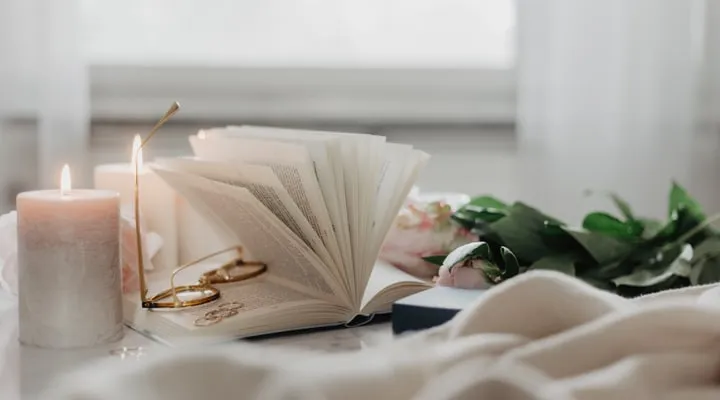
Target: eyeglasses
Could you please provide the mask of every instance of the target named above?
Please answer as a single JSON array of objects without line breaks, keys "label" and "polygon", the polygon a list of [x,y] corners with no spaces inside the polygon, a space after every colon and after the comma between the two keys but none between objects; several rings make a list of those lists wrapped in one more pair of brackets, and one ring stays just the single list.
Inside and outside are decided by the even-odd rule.
[{"label": "eyeglasses", "polygon": [[[201,305],[220,299],[221,293],[214,285],[218,284],[240,282],[264,274],[267,270],[267,264],[257,261],[244,261],[243,256],[243,247],[235,246],[215,252],[180,266],[173,271],[170,277],[170,288],[162,291],[152,296],[148,296],[147,283],[145,277],[145,271],[141,233],[139,168],[140,162],[139,152],[153,136],[180,108],[179,104],[175,102],[155,125],[135,150],[134,159],[134,210],[137,252],[137,264],[140,290],[141,306],[146,309],[165,308],[177,309]],[[195,284],[175,286],[175,276],[182,271],[227,252],[236,252],[237,256],[220,267],[204,273]]]}]

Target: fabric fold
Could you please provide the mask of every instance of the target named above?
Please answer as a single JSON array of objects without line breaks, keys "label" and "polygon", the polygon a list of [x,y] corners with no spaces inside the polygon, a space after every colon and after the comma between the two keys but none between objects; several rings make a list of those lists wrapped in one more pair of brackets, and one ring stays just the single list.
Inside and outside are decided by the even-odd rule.
[{"label": "fabric fold", "polygon": [[311,399],[472,399],[593,400],[610,398],[700,400],[716,398],[720,391],[720,302],[715,301],[720,293],[719,285],[672,291],[637,299],[626,299],[599,290],[580,281],[552,271],[538,271],[524,274],[489,290],[486,295],[447,324],[427,331],[409,335],[358,352],[326,353],[242,343],[210,349],[173,350],[131,366],[112,364],[113,360],[78,371],[62,380],[47,395],[54,399],[102,398],[155,398],[192,399],[200,393],[205,397],[228,398]]}]

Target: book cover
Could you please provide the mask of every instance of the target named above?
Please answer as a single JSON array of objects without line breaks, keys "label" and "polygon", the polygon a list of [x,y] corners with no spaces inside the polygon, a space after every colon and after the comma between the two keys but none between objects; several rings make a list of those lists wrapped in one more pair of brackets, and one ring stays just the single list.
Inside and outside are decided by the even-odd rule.
[{"label": "book cover", "polygon": [[392,307],[392,325],[394,334],[427,329],[440,325],[450,320],[459,312],[474,302],[483,294],[486,290],[471,290],[437,286],[428,290],[406,297],[395,302]]}]

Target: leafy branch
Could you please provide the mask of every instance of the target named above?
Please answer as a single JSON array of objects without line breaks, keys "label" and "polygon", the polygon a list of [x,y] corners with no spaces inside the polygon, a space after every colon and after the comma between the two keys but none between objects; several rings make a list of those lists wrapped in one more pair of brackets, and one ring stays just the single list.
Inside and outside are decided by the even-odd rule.
[{"label": "leafy branch", "polygon": [[[509,204],[490,196],[476,197],[453,214],[452,221],[478,236],[478,240],[488,244],[475,249],[474,257],[487,261],[503,272],[493,276],[492,282],[499,283],[517,274],[532,270],[555,270],[577,277],[597,287],[630,297],[686,286],[711,283],[720,281],[720,233],[712,228],[712,224],[720,219],[720,215],[707,217],[699,203],[674,181],[668,197],[668,220],[662,221],[639,217],[623,199],[612,193],[606,193],[618,210],[619,216],[603,212],[591,212],[583,219],[581,228],[573,228],[522,202]],[[425,259],[440,266],[446,261],[444,256],[434,256]],[[506,271],[505,262],[508,253],[512,255],[512,267]]]}]

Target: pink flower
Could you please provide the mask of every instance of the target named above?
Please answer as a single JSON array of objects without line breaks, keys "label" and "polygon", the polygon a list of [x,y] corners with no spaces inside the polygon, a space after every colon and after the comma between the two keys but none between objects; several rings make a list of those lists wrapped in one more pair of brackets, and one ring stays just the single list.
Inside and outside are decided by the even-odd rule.
[{"label": "pink flower", "polygon": [[466,231],[452,224],[450,220],[453,210],[460,204],[467,200],[467,196],[455,194],[419,195],[416,191],[408,199],[405,205],[396,218],[386,237],[380,253],[379,258],[417,277],[429,279],[436,275],[439,267],[423,260],[424,257],[446,253],[463,244],[471,242],[477,239]]},{"label": "pink flower", "polygon": [[432,255],[443,253],[443,248],[442,244],[446,239],[439,237],[447,234],[436,234],[431,231],[423,231],[412,229],[405,229],[397,227],[393,227],[389,233],[379,255],[381,259],[413,275],[424,278],[429,278],[435,275],[438,267],[424,261],[422,257]]},{"label": "pink flower", "polygon": [[485,289],[491,286],[487,280],[485,275],[482,270],[483,261],[479,260],[474,260],[471,266],[467,266],[457,265],[453,267],[445,266],[440,267],[438,277],[435,279],[435,283],[440,286],[446,286],[467,289]]}]

